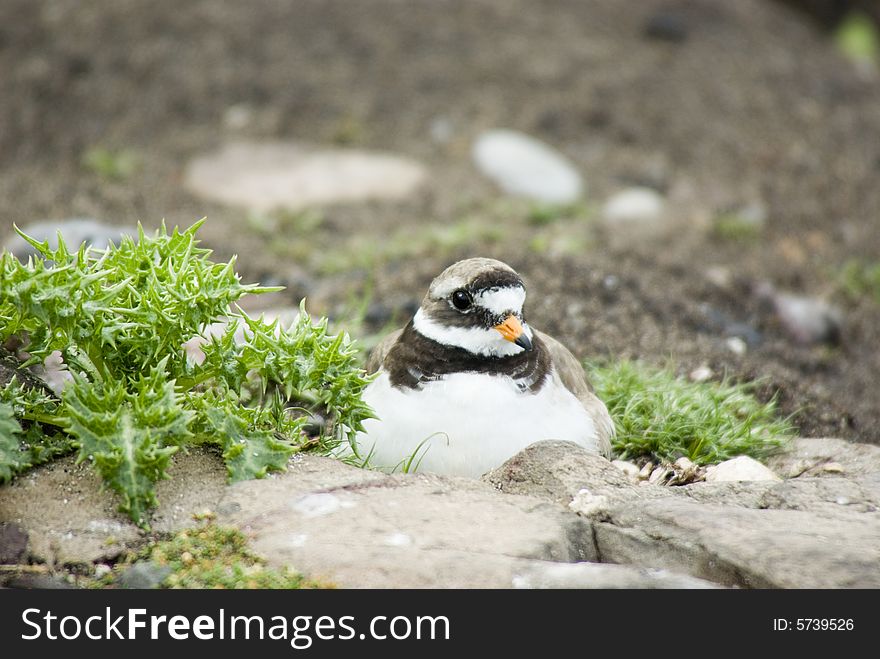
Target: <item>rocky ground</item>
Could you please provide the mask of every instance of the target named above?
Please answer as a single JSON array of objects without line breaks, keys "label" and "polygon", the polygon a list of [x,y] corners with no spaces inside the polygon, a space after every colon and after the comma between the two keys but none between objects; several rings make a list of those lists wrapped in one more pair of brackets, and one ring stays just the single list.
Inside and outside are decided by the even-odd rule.
[{"label": "rocky ground", "polygon": [[[602,463],[550,489],[534,474],[517,481],[501,470],[483,484],[420,476],[382,476],[307,457],[283,477],[226,488],[216,456],[195,454],[177,460],[178,477],[164,483],[155,530],[171,531],[204,506],[247,531],[268,558],[324,573],[342,585],[499,585],[680,584],[685,578],[738,586],[877,586],[876,514],[880,402],[872,393],[880,366],[880,301],[852,274],[879,262],[880,74],[843,58],[825,32],[783,4],[766,0],[667,2],[562,1],[539,7],[521,0],[437,3],[262,2],[258,10],[242,3],[105,3],[11,0],[0,5],[0,180],[0,238],[16,249],[11,224],[105,240],[133,230],[137,221],[187,225],[207,214],[203,240],[223,259],[236,253],[245,280],[285,284],[288,290],[258,304],[285,306],[307,296],[309,308],[369,341],[412,312],[431,277],[460,256],[491,255],[517,267],[529,286],[528,319],[585,358],[636,357],[714,379],[760,380],[760,397],[777,396],[804,438],[794,448],[816,464],[771,464],[783,480],[749,484],[635,485]],[[88,471],[61,460],[0,490],[1,548],[28,545],[13,557],[58,566],[105,561],[142,537],[117,516]],[[363,550],[375,567],[347,567],[357,549],[332,534],[338,521],[364,531]],[[479,533],[481,519],[523,531],[505,545]],[[248,498],[277,487],[276,508],[262,510]],[[445,565],[448,583],[429,582]],[[411,557],[406,570],[385,557]]]}]

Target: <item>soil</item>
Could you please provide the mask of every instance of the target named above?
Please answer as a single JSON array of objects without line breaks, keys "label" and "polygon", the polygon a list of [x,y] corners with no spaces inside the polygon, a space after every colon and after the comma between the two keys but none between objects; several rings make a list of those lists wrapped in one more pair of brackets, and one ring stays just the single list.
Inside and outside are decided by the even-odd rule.
[{"label": "soil", "polygon": [[[367,331],[376,331],[418,302],[431,278],[458,257],[484,255],[503,259],[519,270],[529,284],[528,318],[533,325],[556,335],[581,357],[637,357],[656,364],[671,360],[683,374],[702,364],[740,380],[761,379],[761,397],[776,395],[805,436],[834,436],[880,445],[880,401],[875,378],[880,369],[880,305],[870,299],[850,300],[841,294],[834,275],[849,258],[880,261],[880,76],[844,60],[826,34],[805,16],[775,2],[561,0],[540,4],[523,0],[418,2],[329,0],[241,2],[82,2],[6,0],[0,9],[0,240],[10,235],[12,222],[90,216],[114,224],[188,224],[208,215],[202,239],[224,259],[235,253],[244,279],[289,285],[275,300],[291,303],[306,295],[312,312],[332,314],[342,326],[352,300],[368,299]],[[419,159],[432,170],[431,182],[412,201],[328,207],[318,228],[272,234],[249,228],[246,212],[199,200],[180,185],[187,160],[230,139],[293,140],[391,151]],[[539,230],[515,204],[507,208],[494,185],[476,175],[469,146],[481,131],[498,127],[518,129],[554,145],[585,175],[591,207],[626,186],[647,184],[666,195],[675,214],[672,230],[624,235],[588,219],[559,220],[558,232],[584,238],[549,250],[536,249],[530,238]],[[845,317],[838,345],[803,346],[793,341],[753,293],[762,281],[799,294],[832,299]],[[324,260],[352,257],[403,231],[427,232],[467,217],[498,231],[468,234],[449,245],[386,255],[342,271],[321,266]],[[767,210],[767,221],[757,240],[724,240],[711,230],[713,216],[757,203]],[[134,177],[111,181],[82,165],[83,154],[96,147],[133,152],[140,164]],[[751,343],[743,356],[731,352],[726,342],[735,327],[747,327]]]}]

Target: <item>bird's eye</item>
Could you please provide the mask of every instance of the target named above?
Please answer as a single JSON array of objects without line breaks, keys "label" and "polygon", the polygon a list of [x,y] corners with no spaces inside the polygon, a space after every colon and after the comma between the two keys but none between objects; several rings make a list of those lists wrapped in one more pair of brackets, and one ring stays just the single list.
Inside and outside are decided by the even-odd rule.
[{"label": "bird's eye", "polygon": [[463,290],[458,290],[453,293],[451,298],[454,306],[458,309],[463,311],[469,308],[472,304],[472,298],[470,294]]}]

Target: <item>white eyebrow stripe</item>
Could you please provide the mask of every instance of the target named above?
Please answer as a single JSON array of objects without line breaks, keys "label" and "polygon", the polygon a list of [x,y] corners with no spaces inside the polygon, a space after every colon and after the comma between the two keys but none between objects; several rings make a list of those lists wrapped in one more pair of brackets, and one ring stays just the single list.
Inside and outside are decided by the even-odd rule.
[{"label": "white eyebrow stripe", "polygon": [[501,315],[510,312],[521,314],[526,295],[525,288],[518,286],[508,287],[488,289],[479,293],[475,297],[475,302],[495,315]]}]

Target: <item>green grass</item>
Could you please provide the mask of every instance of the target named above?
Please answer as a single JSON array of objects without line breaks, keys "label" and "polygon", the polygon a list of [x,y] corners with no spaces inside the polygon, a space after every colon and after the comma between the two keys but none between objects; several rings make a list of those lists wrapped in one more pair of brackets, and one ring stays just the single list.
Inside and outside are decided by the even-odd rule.
[{"label": "green grass", "polygon": [[847,297],[854,301],[868,297],[880,304],[880,262],[870,262],[858,259],[849,259],[839,270],[836,277],[838,286]]},{"label": "green grass", "polygon": [[877,63],[880,58],[880,33],[871,19],[867,16],[859,12],[851,12],[837,28],[834,35],[834,40],[839,51],[852,61],[857,62]]},{"label": "green grass", "polygon": [[209,523],[196,528],[182,531],[167,540],[159,542],[141,554],[141,558],[148,559],[160,565],[169,566],[173,571],[161,585],[165,588],[194,589],[304,589],[333,587],[328,584],[323,584],[306,579],[303,575],[290,569],[278,570],[267,567],[264,561],[248,549],[246,536],[237,529]]},{"label": "green grass", "polygon": [[88,170],[106,180],[115,181],[125,181],[135,174],[140,164],[139,159],[135,153],[129,150],[122,150],[114,151],[99,147],[89,149],[83,156],[82,165]]},{"label": "green grass", "polygon": [[762,230],[761,224],[749,218],[736,213],[724,213],[715,218],[713,222],[712,229],[715,236],[723,240],[746,242],[755,240],[760,237]]},{"label": "green grass", "polygon": [[754,398],[751,385],[726,382],[694,383],[676,376],[670,368],[657,368],[638,362],[625,360],[608,365],[593,365],[587,368],[597,394],[606,404],[617,428],[617,435],[612,444],[617,458],[629,460],[645,458],[655,461],[670,462],[684,456],[699,464],[712,464],[740,455],[762,458],[779,449],[795,432],[789,421],[778,417],[775,401],[763,403]]}]

